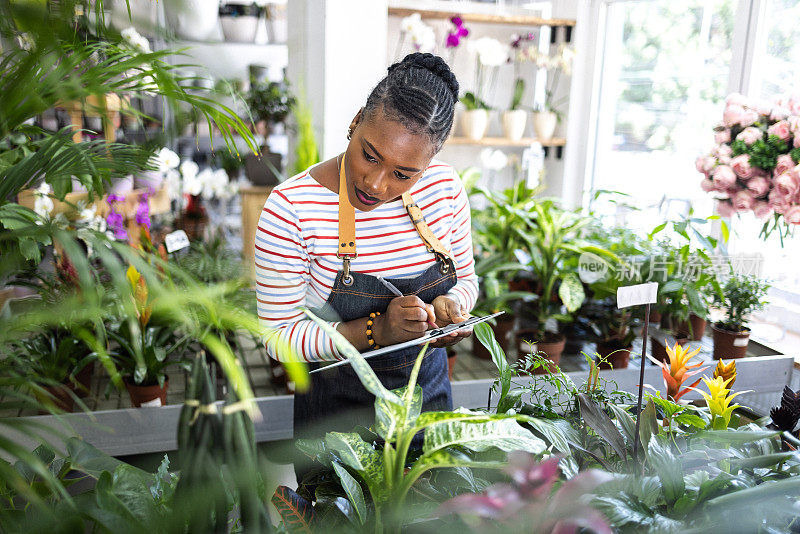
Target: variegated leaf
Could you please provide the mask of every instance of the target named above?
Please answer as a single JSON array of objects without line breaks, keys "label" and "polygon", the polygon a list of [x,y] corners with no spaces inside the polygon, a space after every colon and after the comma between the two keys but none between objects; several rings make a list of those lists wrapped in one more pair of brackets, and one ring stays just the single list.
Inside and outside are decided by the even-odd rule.
[{"label": "variegated leaf", "polygon": [[380,453],[367,443],[356,433],[343,433],[331,432],[326,435],[325,441],[327,448],[338,454],[344,463],[355,470],[362,478],[369,488],[373,498],[377,502],[381,502],[387,498],[387,490],[385,482],[383,457]]},{"label": "variegated leaf", "polygon": [[451,446],[461,446],[478,452],[496,448],[506,451],[521,450],[536,454],[543,452],[546,448],[544,441],[536,437],[528,430],[520,426],[514,419],[508,418],[501,420],[493,420],[482,422],[454,421],[445,422],[429,427],[426,431],[422,450],[426,453]]}]

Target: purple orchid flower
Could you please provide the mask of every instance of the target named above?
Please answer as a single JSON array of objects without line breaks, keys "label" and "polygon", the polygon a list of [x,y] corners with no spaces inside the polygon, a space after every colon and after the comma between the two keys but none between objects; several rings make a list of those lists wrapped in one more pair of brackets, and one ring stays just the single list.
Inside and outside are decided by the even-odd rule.
[{"label": "purple orchid flower", "polygon": [[467,37],[469,34],[469,30],[463,25],[463,21],[459,16],[455,16],[450,19],[455,27],[454,31],[449,33],[446,40],[446,47],[453,48],[459,46],[461,38]]},{"label": "purple orchid flower", "polygon": [[138,224],[150,229],[151,225],[150,215],[149,211],[148,194],[146,193],[142,195],[135,214],[135,222]]},{"label": "purple orchid flower", "polygon": [[115,239],[120,240],[127,240],[128,235],[124,225],[124,218],[122,214],[118,213],[112,209],[106,218],[106,222],[109,229],[113,231]]}]

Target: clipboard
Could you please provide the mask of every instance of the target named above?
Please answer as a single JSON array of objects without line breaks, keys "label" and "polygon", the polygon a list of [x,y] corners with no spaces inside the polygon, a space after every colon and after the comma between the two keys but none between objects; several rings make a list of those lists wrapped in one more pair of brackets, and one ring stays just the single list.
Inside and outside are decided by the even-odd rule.
[{"label": "clipboard", "polygon": [[[404,342],[384,347],[374,350],[361,355],[366,359],[394,352],[410,347],[421,345],[446,336],[456,331],[476,325],[487,321],[504,313],[506,313],[502,311],[482,317],[472,317],[461,323],[455,323],[442,328],[429,330],[421,337]],[[351,360],[347,359],[338,362],[323,366],[317,369],[310,371],[309,374],[315,373],[343,365],[349,364]]]}]

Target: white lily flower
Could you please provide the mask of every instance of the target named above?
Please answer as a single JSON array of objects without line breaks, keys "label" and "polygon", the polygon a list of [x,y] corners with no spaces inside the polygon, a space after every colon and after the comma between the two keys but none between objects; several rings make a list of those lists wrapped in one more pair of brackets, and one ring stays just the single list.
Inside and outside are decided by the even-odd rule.
[{"label": "white lily flower", "polygon": [[190,160],[186,160],[180,164],[180,173],[184,180],[188,178],[195,178],[199,171],[199,166],[194,161]]},{"label": "white lily flower", "polygon": [[155,159],[154,163],[157,165],[160,172],[165,173],[169,170],[177,168],[180,163],[180,158],[176,153],[168,148],[164,147],[154,157]]}]

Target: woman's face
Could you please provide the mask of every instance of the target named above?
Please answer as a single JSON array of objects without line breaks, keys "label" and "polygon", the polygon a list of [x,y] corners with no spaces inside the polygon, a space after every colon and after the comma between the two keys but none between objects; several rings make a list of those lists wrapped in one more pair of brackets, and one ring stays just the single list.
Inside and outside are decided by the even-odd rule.
[{"label": "woman's face", "polygon": [[361,112],[353,119],[353,133],[346,152],[348,193],[352,205],[362,211],[371,211],[381,204],[395,200],[410,189],[420,178],[432,159],[434,148],[428,136],[411,132],[401,123],[387,119],[381,107],[368,116]]}]

